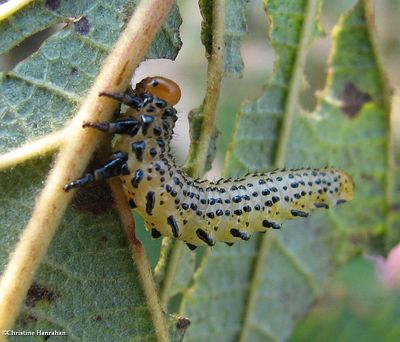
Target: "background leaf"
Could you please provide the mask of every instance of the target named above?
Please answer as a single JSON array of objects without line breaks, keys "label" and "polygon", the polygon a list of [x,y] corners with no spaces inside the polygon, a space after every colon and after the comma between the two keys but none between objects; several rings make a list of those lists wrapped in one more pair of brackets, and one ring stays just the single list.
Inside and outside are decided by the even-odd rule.
[{"label": "background leaf", "polygon": [[[234,340],[240,335],[249,341],[286,340],[295,325],[322,293],[339,259],[343,261],[346,254],[354,252],[354,240],[359,244],[367,242],[369,237],[381,235],[387,215],[386,181],[388,137],[388,115],[384,79],[374,49],[370,24],[366,18],[371,15],[364,1],[360,1],[350,12],[343,16],[335,30],[334,42],[329,63],[329,75],[317,109],[311,114],[302,113],[300,107],[293,124],[287,149],[287,166],[294,167],[335,165],[346,170],[354,177],[357,193],[355,200],[346,206],[326,212],[316,212],[307,220],[286,222],[282,231],[270,233],[266,254],[258,254],[256,240],[230,249],[221,245],[214,248],[197,279],[193,288],[185,299],[182,312],[199,323],[188,331],[188,340],[208,340],[213,339]],[[277,55],[274,72],[263,93],[257,100],[245,103],[237,119],[235,136],[226,164],[230,174],[240,174],[271,169],[275,156],[276,145],[279,140],[282,118],[285,114],[287,94],[293,72],[294,59],[299,47],[299,36],[307,1],[265,1],[271,24],[271,41]],[[252,269],[257,258],[261,258],[262,270],[258,279],[252,278]],[[250,293],[255,297],[254,306],[246,306]],[[244,335],[242,321],[248,319],[248,325]],[[313,34],[318,35],[321,31],[317,22]],[[235,308],[234,312],[230,311],[229,319],[224,319],[230,308]],[[203,298],[212,298],[207,303]]]},{"label": "background leaf", "polygon": [[[118,216],[106,208],[100,208],[101,214],[89,205],[93,199],[89,189],[68,211],[30,290],[24,307],[15,328],[23,330],[64,330],[71,339],[91,339],[100,335],[106,340],[142,340],[142,337],[152,341],[156,338],[145,300]],[[62,127],[74,114],[75,109],[97,75],[101,63],[120,34],[136,5],[136,1],[118,1],[112,3],[101,1],[71,1],[57,2],[59,7],[48,10],[49,1],[36,1],[2,23],[2,37],[8,36],[2,43],[2,52],[6,52],[28,36],[58,22],[70,23],[43,43],[38,51],[9,72],[0,74],[0,115],[2,123],[0,130],[0,150],[4,152],[25,142]],[[23,228],[26,224],[32,211],[36,196],[40,192],[51,162],[50,158],[44,158],[1,173],[1,188],[4,194],[0,211],[1,222],[0,265],[3,270]],[[181,45],[178,30],[181,20],[176,6],[147,54],[149,58],[174,58]],[[101,203],[109,201],[109,190],[104,190],[94,188],[94,196]],[[72,23],[70,17],[82,18]],[[10,38],[13,31],[17,32]]]},{"label": "background leaf", "polygon": [[[231,0],[226,3],[225,10],[225,35],[224,58],[224,70],[226,74],[231,75],[242,76],[243,62],[240,51],[241,41],[247,30],[247,27],[245,17],[245,11],[248,0],[243,1],[239,0]],[[205,45],[207,57],[211,54],[212,48],[212,33],[213,25],[212,10],[213,0],[200,0],[199,3],[200,10],[203,18],[201,37],[204,47]]]}]

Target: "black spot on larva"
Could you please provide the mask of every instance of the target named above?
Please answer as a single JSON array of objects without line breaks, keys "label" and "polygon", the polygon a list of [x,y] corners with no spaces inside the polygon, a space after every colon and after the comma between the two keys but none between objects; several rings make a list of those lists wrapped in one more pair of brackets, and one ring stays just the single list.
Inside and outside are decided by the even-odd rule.
[{"label": "black spot on larva", "polygon": [[139,169],[135,171],[134,175],[131,180],[132,185],[134,188],[138,188],[140,182],[143,178],[144,177],[144,173],[142,169]]},{"label": "black spot on larva", "polygon": [[263,189],[265,190],[262,190],[262,195],[265,196],[269,195],[270,193],[271,192],[267,189]]},{"label": "black spot on larva", "polygon": [[186,243],[187,247],[191,250],[195,250],[197,247],[198,246],[188,243]]},{"label": "black spot on larva", "polygon": [[346,200],[339,199],[338,201],[337,199],[336,205],[340,205],[341,204],[346,203]]},{"label": "black spot on larva", "polygon": [[39,284],[34,282],[29,289],[25,300],[25,304],[30,307],[35,307],[36,303],[41,300],[46,301],[49,303],[53,303],[59,297],[53,290],[48,287]]},{"label": "black spot on larva", "polygon": [[168,131],[170,127],[169,123],[167,121],[163,121],[162,124],[165,131]]},{"label": "black spot on larva", "polygon": [[236,209],[235,211],[234,209],[234,214],[238,216],[242,215],[242,213],[243,213],[241,209]]},{"label": "black spot on larva", "polygon": [[167,218],[167,222],[171,227],[173,236],[176,238],[180,237],[179,236],[179,228],[176,221],[172,215]]},{"label": "black spot on larva", "polygon": [[205,231],[201,229],[197,229],[196,231],[196,235],[197,235],[199,239],[206,243],[207,245],[212,246],[215,244],[214,240],[212,239],[210,235],[208,235]]},{"label": "black spot on larva", "polygon": [[208,218],[213,219],[215,215],[214,214],[213,212],[208,212],[206,215]]},{"label": "black spot on larva", "polygon": [[163,116],[174,116],[175,112],[175,110],[171,107],[167,107],[164,111]]},{"label": "black spot on larva", "polygon": [[131,199],[133,198],[129,199],[128,204],[129,202],[129,206],[133,209],[138,207],[137,206],[133,199]]},{"label": "black spot on larva", "polygon": [[297,182],[293,182],[289,185],[293,188],[298,188],[299,184]]},{"label": "black spot on larva", "polygon": [[[60,6],[61,0],[46,0],[45,5],[47,9],[53,11],[57,10]],[[2,1],[1,3],[3,3]]]},{"label": "black spot on larva", "polygon": [[88,35],[90,31],[90,25],[89,20],[85,17],[83,16],[77,20],[73,22],[74,28],[77,33],[81,35]]},{"label": "black spot on larva", "polygon": [[246,212],[251,212],[252,209],[251,208],[249,205],[247,205],[243,207],[243,211]]},{"label": "black spot on larva", "polygon": [[160,109],[162,109],[166,107],[167,105],[166,101],[165,101],[161,99],[157,99],[155,102],[155,105]]},{"label": "black spot on larva", "polygon": [[161,234],[157,229],[153,228],[151,230],[151,234],[153,238],[158,238],[162,236]]},{"label": "black spot on larva", "polygon": [[154,117],[150,115],[143,114],[142,116],[141,114],[140,120],[142,125],[142,131],[143,135],[147,135],[148,128],[150,127],[151,123],[153,123],[154,119]]},{"label": "black spot on larva", "polygon": [[368,102],[372,100],[371,96],[367,92],[363,92],[352,82],[347,82],[344,86],[341,97],[342,103],[342,110],[345,115],[351,118],[356,117],[358,113],[364,104],[364,103]]},{"label": "black spot on larva", "polygon": [[263,220],[262,224],[263,226],[263,227],[276,229],[280,229],[281,227],[281,225],[275,222],[274,222],[267,220]]},{"label": "black spot on larva", "polygon": [[191,209],[195,211],[197,210],[197,205],[195,203],[191,203],[190,206]]},{"label": "black spot on larva", "polygon": [[[156,155],[157,157],[157,149],[155,148],[151,148],[150,151],[150,155],[154,158]],[[157,170],[157,168],[157,166],[155,171],[159,171],[160,167],[157,163],[158,167],[158,170]]]},{"label": "black spot on larva", "polygon": [[237,203],[241,202],[241,196],[237,195],[232,197],[232,202]]},{"label": "black spot on larva", "polygon": [[271,198],[273,203],[276,203],[280,201],[280,198],[276,196],[272,196],[272,198]]},{"label": "black spot on larva", "polygon": [[132,146],[132,150],[135,154],[138,161],[143,161],[143,154],[146,145],[144,141],[138,141],[133,143],[132,142],[131,148]]},{"label": "black spot on larva", "polygon": [[234,243],[230,242],[225,242],[226,245],[230,246],[230,247],[234,245]]},{"label": "black spot on larva", "polygon": [[274,203],[270,200],[268,200],[264,203],[267,207],[271,207],[273,204]]},{"label": "black spot on larva", "polygon": [[162,131],[161,127],[157,126],[153,128],[153,131],[154,135],[159,136],[161,135]]},{"label": "black spot on larva", "polygon": [[292,215],[296,217],[296,216],[301,217],[308,217],[309,214],[306,212],[294,209],[292,209],[291,212]]},{"label": "black spot on larva", "polygon": [[230,228],[230,232],[233,237],[236,237],[246,241],[250,239],[250,235],[245,232],[243,232],[235,228],[231,229]]},{"label": "black spot on larva", "polygon": [[150,215],[152,215],[152,210],[154,209],[155,201],[155,193],[153,191],[149,191],[146,195],[146,212]]},{"label": "black spot on larva", "polygon": [[189,205],[186,203],[182,203],[181,205],[184,210],[185,210],[189,209]]},{"label": "black spot on larva", "polygon": [[329,205],[325,203],[314,203],[314,206],[317,208],[323,208],[328,209],[329,207]]}]

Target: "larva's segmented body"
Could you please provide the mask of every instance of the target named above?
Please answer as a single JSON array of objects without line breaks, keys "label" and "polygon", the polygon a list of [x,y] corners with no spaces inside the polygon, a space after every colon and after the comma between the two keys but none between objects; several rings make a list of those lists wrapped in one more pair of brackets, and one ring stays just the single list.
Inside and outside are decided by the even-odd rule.
[{"label": "larva's segmented body", "polygon": [[[181,239],[192,249],[201,244],[214,245],[217,240],[231,244],[239,240],[248,240],[252,232],[266,232],[269,228],[278,229],[284,220],[299,217],[305,217],[315,208],[326,208],[353,199],[353,183],[350,176],[341,170],[333,168],[315,169],[302,169],[253,174],[238,179],[213,182],[193,180],[176,166],[170,152],[170,144],[176,119],[176,111],[172,106],[180,99],[176,95],[177,86],[171,81],[159,77],[143,80],[136,88],[135,96],[117,93],[104,95],[113,97],[133,107],[125,116],[109,124],[87,123],[83,125],[102,130],[121,134],[115,143],[113,159],[103,168],[67,185],[66,190],[100,178],[120,175],[130,206],[142,215],[153,237],[168,236]],[[148,88],[159,86],[163,81],[167,87],[163,89],[164,99],[154,96],[160,94]]]}]

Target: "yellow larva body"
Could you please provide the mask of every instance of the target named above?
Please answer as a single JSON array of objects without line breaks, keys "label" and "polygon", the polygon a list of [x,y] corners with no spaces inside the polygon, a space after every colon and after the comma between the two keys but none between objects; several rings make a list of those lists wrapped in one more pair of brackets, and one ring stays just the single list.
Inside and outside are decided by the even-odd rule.
[{"label": "yellow larva body", "polygon": [[[172,107],[176,102],[177,95],[175,90],[169,96],[165,89],[174,89],[174,82],[170,88],[163,88],[164,100],[156,97],[157,92],[152,92],[139,110],[130,109],[124,117],[135,118],[138,123],[138,130],[132,135],[121,135],[114,146],[114,151],[122,151],[128,154],[127,164],[129,172],[121,177],[126,195],[131,206],[143,216],[154,237],[167,236],[178,238],[187,243],[190,248],[203,244],[212,245],[218,240],[230,244],[239,240],[247,240],[253,232],[264,232],[269,228],[279,228],[282,221],[297,217],[306,217],[311,210],[318,208],[327,208],[353,198],[354,187],[350,176],[337,168],[311,169],[301,169],[254,174],[233,180],[220,180],[214,183],[207,181],[195,181],[176,166],[170,152],[170,144],[176,119],[176,110]],[[151,92],[142,83],[140,90],[135,92]],[[146,79],[153,86],[152,79]],[[169,80],[163,79],[168,84]]]}]

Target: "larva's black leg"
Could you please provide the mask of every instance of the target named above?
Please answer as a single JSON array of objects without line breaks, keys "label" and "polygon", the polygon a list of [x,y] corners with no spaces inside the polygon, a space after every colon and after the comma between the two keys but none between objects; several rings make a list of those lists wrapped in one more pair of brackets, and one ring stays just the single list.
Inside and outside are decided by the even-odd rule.
[{"label": "larva's black leg", "polygon": [[81,126],[85,128],[88,127],[97,129],[104,132],[114,133],[121,134],[127,134],[133,137],[137,133],[140,127],[140,122],[133,118],[124,119],[113,121],[106,123],[88,122],[84,122]]},{"label": "larva's black leg", "polygon": [[125,104],[130,107],[135,108],[133,109],[139,110],[141,109],[143,105],[143,101],[138,97],[128,94],[124,92],[110,92],[112,93],[106,92],[101,92],[100,91],[99,96],[106,96],[112,98]]},{"label": "larva's black leg", "polygon": [[69,183],[65,185],[63,189],[68,192],[71,189],[81,187],[85,185],[99,180],[108,178],[118,176],[122,174],[128,174],[129,172],[128,167],[126,163],[128,156],[125,152],[118,151],[113,154],[108,162],[103,166],[88,173],[84,176]]}]

